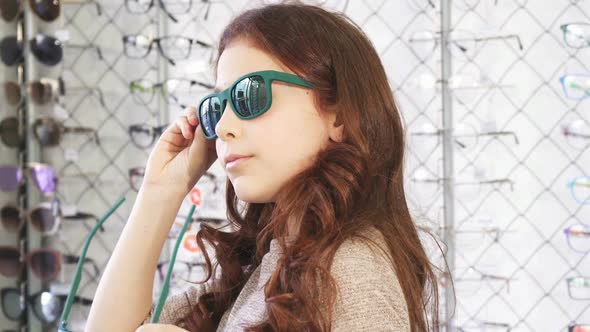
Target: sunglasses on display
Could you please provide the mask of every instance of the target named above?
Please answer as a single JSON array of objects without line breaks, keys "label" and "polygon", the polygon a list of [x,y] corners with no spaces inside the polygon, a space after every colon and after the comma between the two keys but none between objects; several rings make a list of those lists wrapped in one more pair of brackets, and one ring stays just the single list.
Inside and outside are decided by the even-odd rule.
[{"label": "sunglasses on display", "polygon": [[[181,282],[190,281],[190,278],[196,274],[201,277],[205,276],[206,272],[206,267],[205,263],[195,262],[178,261],[174,263],[173,272],[171,279],[171,285],[174,287],[184,286]],[[166,261],[158,263],[156,272],[158,277],[158,280],[163,283],[165,281],[166,273],[169,269],[170,261]]]},{"label": "sunglasses on display", "polygon": [[37,188],[43,195],[54,195],[57,189],[58,179],[56,171],[51,166],[40,163],[31,163],[23,168],[16,166],[4,165],[0,165],[0,191],[7,192],[12,192],[16,191],[22,182],[25,175],[31,179]]},{"label": "sunglasses on display", "polygon": [[228,101],[233,111],[239,118],[244,120],[253,119],[265,113],[272,106],[272,92],[271,85],[273,81],[279,81],[311,89],[313,89],[313,85],[307,82],[302,78],[296,75],[272,70],[260,71],[247,74],[239,78],[229,87],[222,91],[210,94],[202,99],[197,109],[197,114],[204,135],[208,140],[216,138],[215,128],[222,116]]},{"label": "sunglasses on display", "polygon": [[[94,0],[29,0],[29,5],[33,12],[42,20],[48,22],[55,21],[60,15],[61,9],[61,5],[74,4],[95,4],[99,15],[103,14],[100,4]],[[10,22],[16,19],[23,11],[24,1],[18,0],[2,0],[0,3],[0,15],[5,21]]]},{"label": "sunglasses on display", "polygon": [[586,23],[568,23],[559,26],[563,33],[563,38],[567,46],[574,48],[584,48],[590,46],[590,24]]},{"label": "sunglasses on display", "polygon": [[[189,13],[192,7],[192,0],[129,0],[125,0],[125,5],[128,11],[133,14],[146,14],[149,10],[155,6],[158,6],[163,10],[172,21],[177,22],[179,21],[174,15],[186,14]],[[157,5],[154,3],[157,1]]]},{"label": "sunglasses on display", "polygon": [[[37,34],[34,38],[30,40],[30,50],[39,62],[47,66],[54,66],[61,62],[63,58],[63,46],[61,41],[53,37],[42,34]],[[15,36],[4,37],[0,42],[0,53],[2,62],[7,66],[13,66],[24,62],[23,46],[23,42]]]},{"label": "sunglasses on display", "polygon": [[14,205],[5,205],[0,210],[0,220],[4,228],[9,232],[15,232],[19,231],[23,224],[28,221],[33,227],[38,232],[45,236],[51,236],[56,234],[60,228],[62,220],[85,220],[89,219],[98,220],[98,217],[90,213],[83,212],[79,212],[69,215],[63,215],[60,210],[58,200],[48,202],[42,202],[36,207],[28,211],[23,210]]},{"label": "sunglasses on display", "polygon": [[61,78],[57,80],[46,78],[41,78],[40,80],[28,82],[24,85],[11,81],[7,81],[3,83],[5,97],[10,105],[19,105],[23,100],[25,95],[28,93],[34,103],[38,105],[43,105],[47,104],[61,96],[65,95],[65,89],[63,80]]},{"label": "sunglasses on display", "polygon": [[165,100],[171,104],[178,105],[184,109],[188,106],[180,99],[191,100],[197,94],[214,88],[214,86],[200,81],[185,79],[170,79],[157,83],[156,83],[144,79],[131,81],[129,87],[134,100],[141,105],[145,105],[151,103],[156,92],[156,90],[160,90],[161,96],[165,98]]},{"label": "sunglasses on display", "polygon": [[5,98],[10,105],[19,105],[25,97],[28,94],[33,102],[38,105],[45,105],[55,101],[59,101],[59,97],[65,96],[66,92],[77,92],[81,91],[85,92],[96,93],[102,106],[105,107],[103,93],[99,88],[87,87],[71,87],[66,89],[64,80],[61,77],[57,79],[44,78],[34,81],[24,83],[26,84],[21,84],[11,81],[7,81],[3,83]]},{"label": "sunglasses on display", "polygon": [[[62,313],[68,295],[56,294],[46,291],[42,291],[31,295],[27,296],[27,302],[31,307],[36,318],[41,322],[50,324],[56,322]],[[16,288],[1,288],[0,295],[2,303],[2,309],[5,316],[9,319],[15,321],[20,321],[26,312],[21,304],[21,292]],[[76,296],[73,302],[85,306],[92,306],[92,299]]]},{"label": "sunglasses on display", "polygon": [[137,124],[129,126],[128,131],[131,139],[135,146],[139,148],[148,148],[152,146],[158,137],[160,137],[165,129],[168,127],[168,124],[160,126],[155,127],[143,124]]},{"label": "sunglasses on display", "polygon": [[124,46],[124,54],[130,58],[145,58],[150,52],[155,44],[161,56],[168,60],[170,64],[175,65],[175,61],[189,58],[192,50],[192,46],[195,45],[205,49],[212,49],[211,45],[202,41],[181,36],[167,36],[159,38],[152,38],[142,35],[126,35],[122,38]]},{"label": "sunglasses on display", "polygon": [[[30,251],[21,261],[21,255],[18,247],[6,246],[0,246],[0,274],[9,277],[14,277],[18,278],[24,270],[26,264],[35,276],[41,280],[46,281],[55,280],[60,272],[63,264],[71,264],[78,263],[81,257],[72,255],[66,255],[56,250],[49,248],[41,248]],[[91,259],[87,259],[86,262],[92,265],[94,269],[94,274],[93,279],[97,278],[101,272],[95,262]]]},{"label": "sunglasses on display", "polygon": [[[92,128],[84,127],[67,127],[52,118],[40,118],[34,121],[32,128],[34,136],[41,146],[46,147],[53,147],[60,144],[65,134],[73,133],[78,134],[93,134],[93,138],[97,144],[100,144],[96,130]],[[24,138],[20,135],[19,120],[15,117],[9,117],[0,121],[0,140],[7,146],[13,148],[17,148],[24,142]]]}]

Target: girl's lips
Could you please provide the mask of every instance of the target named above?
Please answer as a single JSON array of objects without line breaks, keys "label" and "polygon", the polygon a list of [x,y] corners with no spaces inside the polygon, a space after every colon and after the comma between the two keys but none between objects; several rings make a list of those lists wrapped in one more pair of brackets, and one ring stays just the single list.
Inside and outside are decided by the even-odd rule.
[{"label": "girl's lips", "polygon": [[247,156],[249,157],[243,157],[232,161],[227,163],[226,165],[226,169],[229,170],[235,169],[237,167],[245,162],[251,158],[251,156]]}]

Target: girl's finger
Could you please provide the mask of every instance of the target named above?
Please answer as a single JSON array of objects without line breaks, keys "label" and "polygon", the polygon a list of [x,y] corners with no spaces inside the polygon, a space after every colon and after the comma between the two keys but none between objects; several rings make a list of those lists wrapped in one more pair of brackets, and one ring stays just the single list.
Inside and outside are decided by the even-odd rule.
[{"label": "girl's finger", "polygon": [[188,108],[186,114],[189,124],[191,124],[193,126],[197,126],[199,123],[198,116],[197,116],[195,108],[191,107],[189,108]]}]

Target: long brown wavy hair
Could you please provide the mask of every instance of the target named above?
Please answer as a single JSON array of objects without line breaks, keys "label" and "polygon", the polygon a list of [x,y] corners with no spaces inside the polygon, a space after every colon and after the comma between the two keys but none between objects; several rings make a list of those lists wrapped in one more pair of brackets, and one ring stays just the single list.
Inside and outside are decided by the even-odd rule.
[{"label": "long brown wavy hair", "polygon": [[[275,202],[262,204],[239,202],[229,179],[226,198],[228,219],[237,231],[226,232],[203,224],[196,238],[206,261],[209,280],[219,266],[222,270],[209,291],[199,297],[198,304],[184,320],[190,331],[215,331],[224,313],[238,296],[249,277],[269,250],[271,240],[277,237],[284,253],[265,288],[267,320],[248,328],[249,331],[329,331],[331,315],[336,296],[335,283],[329,272],[336,251],[344,241],[373,226],[383,234],[407,304],[412,331],[438,330],[438,291],[434,266],[428,259],[407,206],[403,183],[404,132],[401,117],[380,59],[373,46],[361,29],[344,15],[330,12],[318,7],[294,3],[260,7],[245,11],[231,21],[222,34],[214,68],[216,73],[219,57],[231,41],[244,40],[277,59],[288,68],[313,84],[315,102],[321,112],[336,112],[337,124],[344,123],[344,141],[330,143],[327,148],[318,154],[315,164],[291,179],[278,194]],[[287,220],[301,227],[295,240],[286,245]],[[217,263],[212,265],[205,246],[205,240],[214,250]]]}]

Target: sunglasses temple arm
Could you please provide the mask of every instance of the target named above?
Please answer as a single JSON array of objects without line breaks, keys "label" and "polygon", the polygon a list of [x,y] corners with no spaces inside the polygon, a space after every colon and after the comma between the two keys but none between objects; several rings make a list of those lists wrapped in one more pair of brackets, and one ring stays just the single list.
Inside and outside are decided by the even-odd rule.
[{"label": "sunglasses temple arm", "polygon": [[169,289],[169,285],[177,253],[186,231],[190,223],[191,223],[193,214],[197,206],[193,204],[185,221],[182,229],[178,236],[170,261],[168,265],[168,269],[165,281],[156,307],[152,319],[152,323],[158,323],[160,315],[167,297]]},{"label": "sunglasses temple arm", "polygon": [[178,19],[171,14],[166,7],[162,0],[159,0],[159,2],[160,6],[166,14],[174,23],[178,23]]},{"label": "sunglasses temple arm", "polygon": [[83,45],[75,44],[68,44],[70,43],[66,44],[66,47],[70,48],[86,50],[87,49],[92,49],[92,48],[96,49],[97,55],[100,60],[104,60],[104,58],[100,47],[96,45],[92,44]]},{"label": "sunglasses temple arm", "polygon": [[60,321],[60,324],[58,330],[60,332],[70,332],[67,327],[69,315],[73,303],[80,283],[83,266],[88,249],[91,241],[93,237],[99,228],[115,211],[125,200],[125,197],[122,197],[107,213],[106,215],[102,217],[97,225],[95,225],[87,237],[78,263],[76,272],[73,280],[72,287],[68,295]]}]

